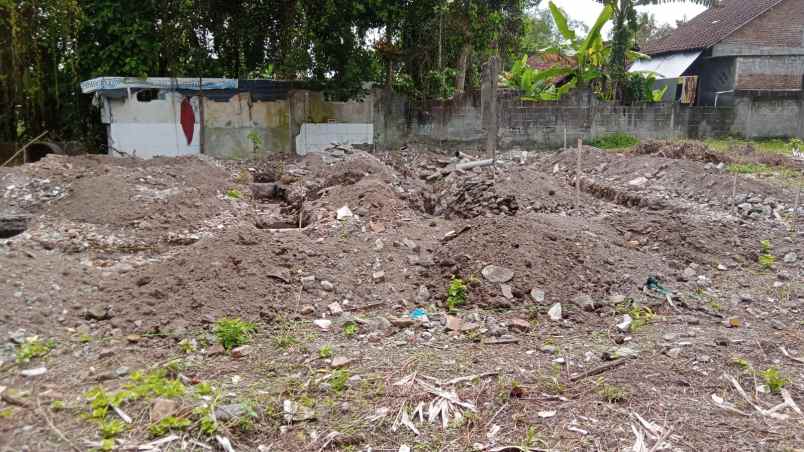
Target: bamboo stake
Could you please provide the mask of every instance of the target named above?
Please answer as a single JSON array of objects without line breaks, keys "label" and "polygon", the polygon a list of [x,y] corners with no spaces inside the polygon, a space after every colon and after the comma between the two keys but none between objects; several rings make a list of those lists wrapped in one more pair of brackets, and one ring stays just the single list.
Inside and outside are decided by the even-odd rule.
[{"label": "bamboo stake", "polygon": [[0,167],[4,167],[13,160],[21,153],[23,152],[31,145],[49,133],[50,132],[46,131],[41,134],[27,143],[27,144],[18,150],[14,155],[1,165],[0,166]]},{"label": "bamboo stake", "polygon": [[581,180],[581,164],[582,142],[582,138],[578,138],[577,158],[576,181],[576,191],[575,200],[576,208],[580,208],[580,196],[581,186],[580,188]]}]

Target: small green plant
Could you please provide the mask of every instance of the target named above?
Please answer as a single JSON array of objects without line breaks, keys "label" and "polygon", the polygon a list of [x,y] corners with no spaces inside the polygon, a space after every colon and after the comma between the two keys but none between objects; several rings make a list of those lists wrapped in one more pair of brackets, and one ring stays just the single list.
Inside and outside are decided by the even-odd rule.
[{"label": "small green plant", "polygon": [[195,386],[195,391],[198,396],[208,396],[213,394],[214,389],[210,383],[203,380],[202,382]]},{"label": "small green plant", "polygon": [[348,371],[344,369],[334,370],[330,379],[330,383],[331,387],[334,391],[339,392],[343,391],[346,387],[350,375]]},{"label": "small green plant", "polygon": [[50,409],[55,412],[62,411],[66,408],[66,403],[62,400],[53,400],[50,405]]},{"label": "small green plant", "polygon": [[800,151],[804,150],[804,141],[798,138],[793,138],[789,140],[788,144],[788,148],[793,152]]},{"label": "small green plant", "polygon": [[634,333],[654,320],[655,314],[650,308],[641,306],[633,306],[628,313],[632,319],[632,322],[630,326],[630,331]]},{"label": "small green plant", "polygon": [[603,399],[609,403],[617,403],[625,401],[627,398],[627,392],[623,389],[617,386],[604,383],[601,382],[598,389],[598,393]]},{"label": "small green plant", "polygon": [[35,336],[27,338],[17,351],[16,354],[16,363],[27,363],[34,359],[43,357],[55,348],[56,344],[54,340],[44,341]]},{"label": "small green plant", "polygon": [[354,322],[348,322],[344,324],[343,329],[344,336],[351,337],[358,333],[359,329],[358,325]]},{"label": "small green plant", "polygon": [[263,142],[262,137],[258,134],[256,130],[252,130],[247,136],[247,137],[252,144],[253,150],[255,154],[262,148]]},{"label": "small green plant", "polygon": [[243,193],[238,190],[233,188],[234,189],[230,189],[226,192],[226,196],[231,199],[240,199],[242,198],[242,194]]},{"label": "small green plant", "polygon": [[771,367],[764,371],[759,374],[761,376],[771,392],[772,393],[776,394],[780,393],[783,388],[789,381],[786,377],[782,375],[778,368]]},{"label": "small green plant", "polygon": [[100,445],[97,450],[105,452],[109,451],[113,451],[115,448],[115,442],[113,438],[106,438],[101,441]]},{"label": "small green plant", "polygon": [[466,302],[467,287],[464,281],[459,278],[453,277],[449,286],[447,296],[447,306],[450,312],[454,312],[458,307],[463,306]]},{"label": "small green plant", "polygon": [[739,368],[744,371],[751,371],[753,370],[751,365],[745,358],[739,357],[733,357],[731,361],[732,363],[733,364]]},{"label": "small green plant", "polygon": [[225,350],[229,350],[248,343],[252,335],[256,330],[256,324],[243,321],[237,318],[224,318],[217,321],[214,329],[214,333]]},{"label": "small green plant", "polygon": [[290,348],[299,343],[298,339],[292,335],[288,333],[284,333],[282,334],[278,334],[273,337],[273,341],[275,346],[280,349],[285,350]]},{"label": "small green plant", "polygon": [[186,338],[181,340],[178,344],[183,353],[188,354],[194,353],[196,350],[196,346],[195,342],[191,339]]},{"label": "small green plant", "polygon": [[531,425],[529,425],[526,430],[525,435],[521,449],[524,450],[530,450],[538,446],[544,446],[545,442],[539,438],[538,427]]},{"label": "small green plant", "polygon": [[732,173],[743,174],[759,174],[772,173],[773,169],[769,166],[765,164],[751,163],[735,163],[727,165],[727,171]]},{"label": "small green plant", "polygon": [[639,140],[635,137],[626,133],[615,133],[611,134],[605,135],[592,140],[589,144],[592,146],[602,149],[617,149],[628,148],[639,144]]},{"label": "small green plant", "polygon": [[199,430],[204,434],[208,436],[214,435],[218,430],[218,425],[217,420],[214,414],[216,406],[222,395],[220,388],[215,394],[215,396],[211,402],[207,404],[198,407],[193,410],[193,413],[199,417]]},{"label": "small green plant", "polygon": [[126,430],[126,424],[122,420],[116,419],[110,420],[103,420],[99,421],[99,431],[102,437],[106,439],[114,438]]},{"label": "small green plant", "polygon": [[772,252],[772,248],[770,240],[761,240],[761,253],[758,259],[758,262],[763,269],[770,270],[775,263],[776,259]]},{"label": "small green plant", "polygon": [[164,436],[171,431],[178,430],[183,430],[190,426],[192,423],[189,419],[183,418],[179,418],[172,416],[167,416],[156,423],[151,425],[148,430],[152,437],[160,437]]},{"label": "small green plant", "polygon": [[332,357],[334,353],[331,345],[325,345],[320,348],[318,352],[319,358],[324,359],[328,359]]}]

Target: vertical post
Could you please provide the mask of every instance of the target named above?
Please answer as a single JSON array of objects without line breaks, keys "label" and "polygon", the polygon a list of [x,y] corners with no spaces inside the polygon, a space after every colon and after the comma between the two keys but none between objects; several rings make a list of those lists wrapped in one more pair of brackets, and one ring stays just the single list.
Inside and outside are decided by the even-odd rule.
[{"label": "vertical post", "polygon": [[568,144],[567,139],[567,132],[566,121],[564,125],[563,137],[563,141],[564,145],[563,144],[563,149],[567,149]]},{"label": "vertical post", "polygon": [[290,154],[295,154],[295,143],[293,131],[293,91],[289,90],[288,93],[287,103],[288,107],[288,145]]},{"label": "vertical post", "polygon": [[733,177],[733,178],[731,202],[731,211],[733,215],[736,211],[736,192],[738,175],[737,175],[736,171]]},{"label": "vertical post", "polygon": [[793,216],[794,228],[797,223],[799,216],[800,201],[802,188],[800,184],[795,198],[794,205],[794,212]]},{"label": "vertical post", "polygon": [[583,142],[582,138],[578,138],[577,156],[576,177],[576,182],[575,186],[576,190],[575,197],[575,202],[576,208],[580,208],[581,172],[581,158]]},{"label": "vertical post", "polygon": [[205,123],[205,109],[204,105],[203,82],[202,77],[199,77],[199,117],[200,121],[199,128],[199,154],[205,154],[205,139],[204,135]]},{"label": "vertical post", "polygon": [[496,165],[496,153],[498,133],[497,102],[497,59],[496,52],[490,58],[488,64],[490,80],[490,89],[491,93],[489,105],[489,124],[487,132],[487,155],[490,155]]}]

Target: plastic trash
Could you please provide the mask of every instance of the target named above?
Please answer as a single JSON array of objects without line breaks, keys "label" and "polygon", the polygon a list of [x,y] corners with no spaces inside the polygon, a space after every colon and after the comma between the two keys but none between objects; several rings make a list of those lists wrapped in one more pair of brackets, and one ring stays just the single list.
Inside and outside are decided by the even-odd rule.
[{"label": "plastic trash", "polygon": [[409,317],[414,320],[417,320],[422,319],[427,317],[427,312],[422,308],[416,308],[410,312]]},{"label": "plastic trash", "polygon": [[650,276],[647,281],[645,287],[650,290],[653,290],[663,295],[670,295],[671,291],[661,285],[657,277],[653,276]]}]

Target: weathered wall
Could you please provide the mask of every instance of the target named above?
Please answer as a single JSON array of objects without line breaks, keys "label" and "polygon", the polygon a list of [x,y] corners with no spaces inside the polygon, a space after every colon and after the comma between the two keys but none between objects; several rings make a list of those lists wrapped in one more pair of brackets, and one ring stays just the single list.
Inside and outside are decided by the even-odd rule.
[{"label": "weathered wall", "polygon": [[290,138],[288,100],[268,102],[252,102],[248,93],[233,96],[228,102],[220,102],[204,99],[204,153],[221,158],[259,158],[270,152],[289,149]]},{"label": "weathered wall", "polygon": [[[619,106],[600,101],[589,93],[580,93],[557,102],[540,102],[524,101],[514,92],[501,93],[498,110],[500,120],[499,139],[501,150],[516,147],[534,148],[559,147],[564,144],[565,129],[567,142],[572,145],[579,137],[588,140],[615,132],[625,132],[643,139],[695,138],[729,136],[770,137],[804,136],[802,97],[798,92],[782,96],[752,93],[738,94],[734,107],[690,107],[673,103],[667,103],[633,106]],[[445,146],[481,147],[485,136],[483,101],[476,95],[469,95],[462,98],[418,108],[413,114],[408,130],[408,140]]]}]

